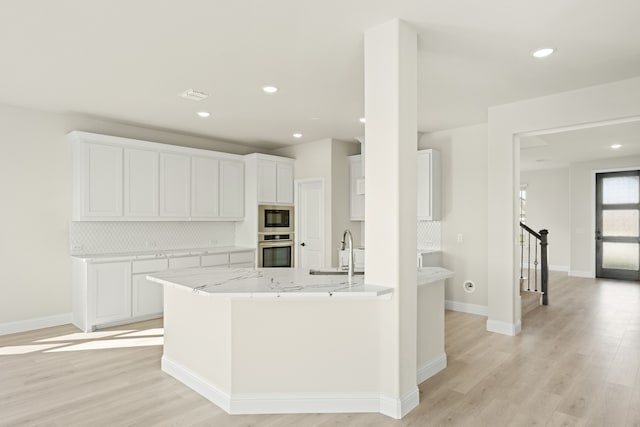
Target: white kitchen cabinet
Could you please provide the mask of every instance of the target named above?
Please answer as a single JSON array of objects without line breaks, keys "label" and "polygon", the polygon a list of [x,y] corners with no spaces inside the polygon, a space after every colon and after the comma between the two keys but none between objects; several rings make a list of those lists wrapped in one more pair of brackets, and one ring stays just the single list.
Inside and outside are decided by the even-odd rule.
[{"label": "white kitchen cabinet", "polygon": [[191,159],[191,218],[215,218],[219,216],[219,189],[220,185],[219,170],[219,160],[214,158],[193,156]]},{"label": "white kitchen cabinet", "polygon": [[124,216],[136,218],[152,218],[158,216],[159,208],[159,153],[151,150],[136,149],[124,148]]},{"label": "white kitchen cabinet", "polygon": [[244,215],[244,163],[241,161],[224,159],[219,161],[220,173],[220,218],[241,219]]},{"label": "white kitchen cabinet", "polygon": [[229,267],[229,253],[224,253],[222,254],[205,254],[201,256],[201,267]]},{"label": "white kitchen cabinet", "polygon": [[421,150],[417,152],[417,219],[421,221],[435,221],[440,220],[440,155],[438,150],[426,149],[428,150]]},{"label": "white kitchen cabinet", "polygon": [[258,199],[259,203],[275,203],[277,199],[277,162],[273,160],[261,160],[258,161]]},{"label": "white kitchen cabinet", "polygon": [[362,155],[355,155],[353,156],[349,156],[350,168],[350,219],[353,221],[363,221],[365,218],[365,198],[363,186],[364,171],[362,163]]},{"label": "white kitchen cabinet", "polygon": [[181,257],[175,257],[169,258],[169,269],[178,269],[193,268],[200,267],[200,256],[185,256]]},{"label": "white kitchen cabinet", "polygon": [[190,156],[181,154],[167,153],[160,153],[160,216],[168,218],[181,218],[188,219],[190,215],[190,196],[191,176],[190,167],[191,165]]},{"label": "white kitchen cabinet", "polygon": [[258,200],[259,204],[293,204],[294,169],[293,163],[289,160],[258,159]]},{"label": "white kitchen cabinet", "polygon": [[276,202],[284,204],[293,204],[294,200],[294,169],[292,164],[283,162],[277,162],[277,187]]},{"label": "white kitchen cabinet", "polygon": [[133,317],[144,317],[163,314],[163,285],[147,280],[146,277],[148,273],[136,274],[132,276],[132,313]]},{"label": "white kitchen cabinet", "polygon": [[129,318],[131,317],[131,263],[127,261],[125,262],[101,263],[91,264],[89,268],[88,293],[88,297],[91,310],[89,310],[89,321],[90,325],[104,324]]},{"label": "white kitchen cabinet", "polygon": [[75,200],[80,209],[74,209],[74,220],[95,220],[116,218],[123,216],[123,148],[113,145],[97,143],[79,143],[74,146],[74,158],[79,158],[78,170],[74,171],[74,179],[80,200]]}]

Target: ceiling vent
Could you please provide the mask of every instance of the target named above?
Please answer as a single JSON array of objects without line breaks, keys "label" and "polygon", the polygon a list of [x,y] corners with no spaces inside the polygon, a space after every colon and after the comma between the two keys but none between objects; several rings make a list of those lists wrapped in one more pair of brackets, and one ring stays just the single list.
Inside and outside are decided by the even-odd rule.
[{"label": "ceiling vent", "polygon": [[198,91],[193,89],[189,89],[179,95],[183,98],[194,101],[200,101],[205,99],[209,97],[209,94],[205,93],[206,92]]}]

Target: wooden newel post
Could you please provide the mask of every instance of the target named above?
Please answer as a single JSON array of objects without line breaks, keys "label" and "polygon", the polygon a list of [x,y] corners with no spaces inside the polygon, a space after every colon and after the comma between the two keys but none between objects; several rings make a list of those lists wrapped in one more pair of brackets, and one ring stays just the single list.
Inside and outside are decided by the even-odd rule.
[{"label": "wooden newel post", "polygon": [[542,297],[542,305],[548,305],[548,274],[549,270],[548,265],[548,230],[544,229],[539,232],[541,239],[540,238],[541,252],[541,290],[543,294]]}]

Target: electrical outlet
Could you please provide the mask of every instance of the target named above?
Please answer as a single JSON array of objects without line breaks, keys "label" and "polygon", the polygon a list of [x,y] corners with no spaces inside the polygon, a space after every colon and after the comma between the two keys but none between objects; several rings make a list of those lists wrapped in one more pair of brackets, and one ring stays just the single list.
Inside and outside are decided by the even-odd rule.
[{"label": "electrical outlet", "polygon": [[157,246],[157,242],[153,241],[149,241],[145,242],[146,247],[151,248],[155,248]]},{"label": "electrical outlet", "polygon": [[83,245],[79,244],[81,245],[72,245],[71,248],[71,252],[73,253],[77,253],[82,251],[83,249]]},{"label": "electrical outlet", "polygon": [[208,240],[208,245],[211,246],[216,246],[217,244],[217,240],[213,239],[209,239],[211,240]]},{"label": "electrical outlet", "polygon": [[462,233],[458,233],[457,236],[457,242],[459,243],[463,243],[463,235]]}]

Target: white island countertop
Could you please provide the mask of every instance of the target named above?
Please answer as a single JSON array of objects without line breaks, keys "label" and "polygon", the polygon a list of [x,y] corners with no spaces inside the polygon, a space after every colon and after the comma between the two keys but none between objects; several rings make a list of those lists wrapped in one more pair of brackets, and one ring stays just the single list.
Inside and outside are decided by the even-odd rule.
[{"label": "white island countertop", "polygon": [[[364,275],[354,275],[352,285],[348,284],[346,275],[310,275],[308,269],[294,268],[250,268],[232,269],[210,268],[177,270],[161,272],[147,276],[148,280],[161,284],[188,288],[203,295],[214,295],[237,298],[304,298],[329,297],[338,298],[347,297],[374,298],[391,296],[393,288],[368,284],[364,284]],[[423,268],[418,271],[418,286],[440,281],[452,276],[453,272],[439,267]]]}]

